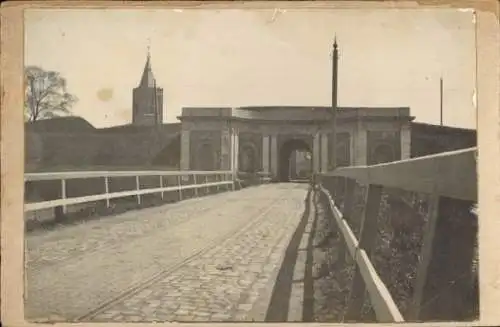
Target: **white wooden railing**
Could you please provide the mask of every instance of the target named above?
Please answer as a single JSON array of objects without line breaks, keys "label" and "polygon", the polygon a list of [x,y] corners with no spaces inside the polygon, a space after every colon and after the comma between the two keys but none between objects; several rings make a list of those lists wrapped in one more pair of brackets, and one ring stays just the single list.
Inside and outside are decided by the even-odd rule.
[{"label": "white wooden railing", "polygon": [[[165,192],[179,192],[180,199],[182,199],[182,191],[187,190],[193,190],[197,194],[198,190],[203,188],[218,187],[216,188],[225,187],[229,190],[234,190],[236,181],[235,174],[230,171],[79,171],[75,172],[26,173],[24,177],[25,183],[29,182],[46,181],[60,181],[60,198],[48,201],[32,202],[25,203],[24,210],[27,212],[57,207],[63,207],[63,211],[65,211],[66,206],[104,200],[109,208],[111,199],[136,196],[138,204],[141,204],[141,196],[148,194],[161,193],[162,199]],[[67,188],[67,180],[84,179],[89,178],[102,178],[104,193],[74,197],[68,197],[66,192]],[[131,190],[115,192],[110,192],[109,184],[110,179],[119,177],[135,177],[135,189]],[[141,177],[158,177],[160,187],[150,188],[141,188]],[[164,185],[164,176],[176,177],[177,181],[174,185]],[[216,180],[208,182],[207,176],[211,176]],[[192,182],[189,184],[183,184],[186,182]]]}]

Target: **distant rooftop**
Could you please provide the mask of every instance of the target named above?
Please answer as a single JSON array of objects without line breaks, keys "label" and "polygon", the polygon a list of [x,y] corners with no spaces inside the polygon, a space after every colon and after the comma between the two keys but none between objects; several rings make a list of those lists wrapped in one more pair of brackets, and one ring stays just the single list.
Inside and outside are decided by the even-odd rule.
[{"label": "distant rooftop", "polygon": [[175,132],[180,131],[180,122],[172,123],[168,123],[152,127],[153,126],[144,126],[128,124],[101,128],[97,128],[92,125],[82,117],[71,116],[69,117],[58,117],[49,119],[45,119],[34,122],[25,123],[25,130],[29,132],[46,133],[66,133],[70,134],[85,133],[105,133],[110,134],[117,133],[140,133],[159,129],[163,131],[170,131]]},{"label": "distant rooftop", "polygon": [[[253,110],[257,111],[262,110],[284,109],[299,110],[297,109],[309,110],[313,110],[317,109],[322,110],[329,110],[333,107],[329,106],[306,106],[284,105],[278,105],[274,106],[241,106],[236,108],[238,109],[249,110]],[[336,108],[339,110],[354,110],[358,109],[362,110],[366,110],[375,109],[373,110],[382,109],[409,109],[409,107],[403,107],[405,106],[397,107],[377,107],[357,106],[353,106],[345,107],[341,106]]]},{"label": "distant rooftop", "polygon": [[174,123],[166,123],[158,125],[153,126],[145,125],[138,125],[130,124],[114,126],[99,129],[99,132],[104,133],[138,133],[148,131],[158,130],[159,129],[163,131],[180,131],[180,122]]},{"label": "distant rooftop", "polygon": [[412,127],[415,128],[431,130],[452,131],[472,132],[476,132],[476,128],[468,128],[451,126],[434,124],[422,122],[412,122]]},{"label": "distant rooftop", "polygon": [[[199,119],[203,118],[212,119],[251,120],[255,121],[259,120],[276,121],[281,120],[285,117],[290,120],[297,122],[301,121],[311,123],[331,118],[331,106],[297,106],[277,105],[275,106],[250,106],[228,107],[182,107],[182,115],[178,117],[181,121],[184,119]],[[410,115],[410,107],[338,107],[338,119],[350,120],[355,119],[394,119],[411,121],[415,118]]]},{"label": "distant rooftop", "polygon": [[77,132],[93,132],[97,129],[94,126],[84,119],[80,117],[72,116],[67,117],[57,117],[49,119],[44,119],[33,122],[25,123],[25,128],[27,131],[40,132],[69,132],[73,133]]}]

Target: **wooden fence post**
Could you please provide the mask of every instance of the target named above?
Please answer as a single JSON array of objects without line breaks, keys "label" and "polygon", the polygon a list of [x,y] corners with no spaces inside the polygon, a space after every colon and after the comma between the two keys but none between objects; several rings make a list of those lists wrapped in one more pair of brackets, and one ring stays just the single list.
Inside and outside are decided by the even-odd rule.
[{"label": "wooden fence post", "polygon": [[[109,193],[109,177],[107,176],[104,177],[105,187],[105,194],[108,195]],[[110,208],[110,200],[108,196],[106,199],[106,207],[109,208]]]},{"label": "wooden fence post", "polygon": [[[139,176],[136,176],[136,190],[139,191],[140,189],[140,180]],[[137,201],[138,205],[141,205],[141,197],[139,193],[137,193]]]},{"label": "wooden fence post", "polygon": [[[54,212],[55,220],[58,221],[63,221],[66,217],[67,209],[67,205],[62,205],[54,208]],[[67,198],[66,191],[66,181],[65,179],[61,179],[61,199],[65,199]]]},{"label": "wooden fence post", "polygon": [[193,180],[195,188],[194,189],[195,197],[198,197],[198,193],[197,180],[197,175],[195,174],[193,174]]},{"label": "wooden fence post", "polygon": [[[61,179],[61,191],[62,195],[61,197],[62,199],[66,199],[67,197],[67,192],[66,181],[65,179]],[[67,213],[67,205],[63,204],[65,205],[62,205],[62,212],[65,216]]]},{"label": "wooden fence post", "polygon": [[463,201],[434,195],[431,201],[430,214],[424,236],[424,240],[421,252],[421,259],[419,264],[412,302],[408,314],[408,321],[434,320],[439,321],[457,321],[470,318],[464,316],[468,310],[473,310],[473,306],[478,304],[478,298],[468,300],[476,303],[467,303],[467,297],[472,287],[469,282],[472,278],[472,263],[474,256],[474,246],[477,235],[477,222],[469,209],[472,205],[472,201]]},{"label": "wooden fence post", "polygon": [[[164,189],[162,188],[164,187],[163,184],[163,177],[164,176],[160,175],[160,188]],[[164,199],[164,193],[165,192],[161,191],[161,198],[163,202]]]},{"label": "wooden fence post", "polygon": [[427,277],[427,273],[432,253],[432,246],[435,233],[439,210],[439,201],[440,197],[434,194],[430,196],[429,211],[429,217],[423,232],[423,240],[419,263],[417,270],[417,277],[415,283],[412,302],[408,311],[407,321],[413,321],[417,320],[420,314],[420,308],[422,300],[425,282]]},{"label": "wooden fence post", "polygon": [[[378,185],[370,184],[365,195],[365,205],[363,219],[361,226],[361,230],[359,242],[359,248],[364,249],[369,256],[377,238],[377,229],[378,217],[381,199],[382,190],[382,186]],[[360,271],[356,264],[355,271],[349,296],[348,306],[344,315],[343,322],[350,322],[355,321],[359,318],[364,301],[365,289],[365,285]]]},{"label": "wooden fence post", "polygon": [[182,189],[182,175],[178,175],[177,178],[178,189],[179,197],[179,201],[182,201],[183,200]]},{"label": "wooden fence post", "polygon": [[[346,183],[344,191],[345,191],[343,197],[344,197],[343,210],[342,214],[344,219],[348,222],[353,211],[354,205],[355,190],[356,182],[355,180],[346,178],[345,181]],[[348,256],[348,252],[345,241],[344,239],[342,243],[341,241],[338,248],[338,253],[337,264],[344,264],[346,261],[346,256]],[[342,232],[341,237],[343,240]]]}]

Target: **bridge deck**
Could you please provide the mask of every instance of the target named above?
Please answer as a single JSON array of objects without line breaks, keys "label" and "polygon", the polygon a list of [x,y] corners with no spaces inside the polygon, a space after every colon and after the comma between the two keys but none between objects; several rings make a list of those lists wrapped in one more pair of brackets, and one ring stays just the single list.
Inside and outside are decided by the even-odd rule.
[{"label": "bridge deck", "polygon": [[236,192],[224,193],[136,211],[51,231],[36,231],[26,236],[27,284],[26,317],[30,320],[50,316],[54,320],[108,321],[164,321],[168,320],[187,321],[195,320],[210,321],[261,321],[265,320],[285,321],[302,320],[304,289],[300,282],[292,284],[292,280],[304,280],[305,253],[300,254],[299,248],[311,243],[308,235],[314,215],[308,209],[311,199],[307,197],[308,186],[304,184],[275,184],[249,188]]}]

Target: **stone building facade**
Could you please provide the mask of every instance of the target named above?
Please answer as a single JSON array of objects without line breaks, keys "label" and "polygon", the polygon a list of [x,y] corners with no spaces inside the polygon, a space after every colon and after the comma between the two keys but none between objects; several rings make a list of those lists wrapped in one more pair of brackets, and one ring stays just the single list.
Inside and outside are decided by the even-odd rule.
[{"label": "stone building facade", "polygon": [[[89,124],[83,118],[71,117],[49,119],[25,124],[25,167],[27,171],[70,170],[86,170],[92,167],[109,167],[138,170],[153,166],[163,169],[178,169],[180,153],[180,123],[165,124],[155,127],[145,126],[127,125],[104,128],[96,128]],[[79,151],[74,151],[77,144]]]},{"label": "stone building facade", "polygon": [[[187,170],[198,170],[202,167],[209,167],[213,170],[226,170],[263,173],[279,180],[286,180],[289,169],[291,154],[296,150],[305,150],[311,153],[313,172],[326,172],[333,167],[332,158],[336,158],[336,166],[364,165],[410,158],[410,123],[413,119],[409,113],[409,108],[338,108],[336,128],[332,126],[330,107],[241,107],[239,108],[183,108],[182,115],[178,118],[181,122],[181,149],[180,168]],[[333,133],[336,133],[336,144],[333,144]]]}]

